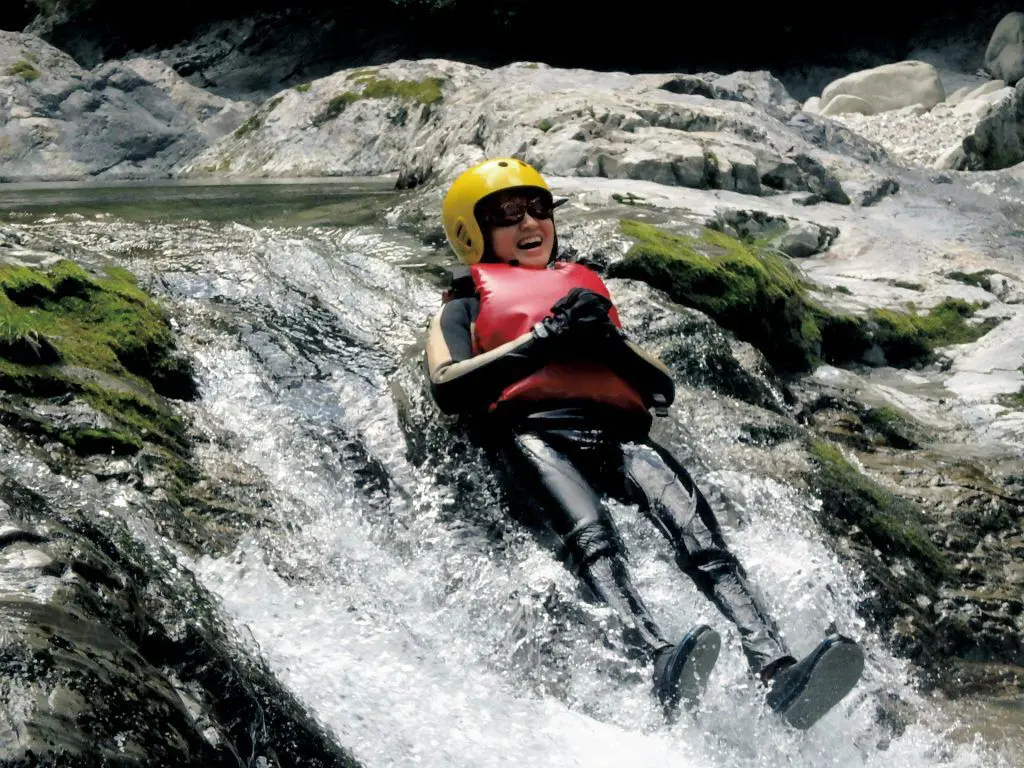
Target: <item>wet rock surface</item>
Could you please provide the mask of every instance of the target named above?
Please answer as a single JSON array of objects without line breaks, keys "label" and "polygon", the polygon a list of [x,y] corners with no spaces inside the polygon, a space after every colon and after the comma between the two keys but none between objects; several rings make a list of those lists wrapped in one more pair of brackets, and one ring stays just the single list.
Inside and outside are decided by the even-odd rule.
[{"label": "wet rock surface", "polygon": [[[139,350],[114,340],[124,364],[105,358],[95,336],[117,339],[117,324],[125,320],[141,338],[160,310],[122,274],[112,283],[53,255],[49,270],[40,270],[0,257],[0,433],[0,662],[4,681],[0,689],[0,760],[6,765],[237,765],[241,754],[261,758],[266,765],[356,766],[219,618],[210,595],[176,561],[154,533],[199,553],[232,546],[241,531],[259,525],[259,484],[245,475],[205,477],[197,470],[186,420],[166,396],[195,399],[190,369],[176,365],[173,383],[162,373],[176,356],[173,336],[150,337]],[[55,334],[46,319],[50,307],[60,313],[62,333]],[[89,330],[74,331],[75,312],[88,316]]]}]

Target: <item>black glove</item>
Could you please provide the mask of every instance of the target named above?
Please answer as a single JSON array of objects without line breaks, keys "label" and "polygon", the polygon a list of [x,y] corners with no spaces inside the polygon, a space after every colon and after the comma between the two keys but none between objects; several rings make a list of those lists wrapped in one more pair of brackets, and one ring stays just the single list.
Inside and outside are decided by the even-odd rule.
[{"label": "black glove", "polygon": [[557,340],[559,346],[568,348],[572,345],[581,345],[577,351],[582,353],[591,350],[602,342],[611,339],[621,338],[620,332],[611,320],[609,313],[613,305],[609,299],[591,290],[577,287],[571,290],[551,307],[551,314],[546,317],[534,326],[534,335],[541,339]]}]

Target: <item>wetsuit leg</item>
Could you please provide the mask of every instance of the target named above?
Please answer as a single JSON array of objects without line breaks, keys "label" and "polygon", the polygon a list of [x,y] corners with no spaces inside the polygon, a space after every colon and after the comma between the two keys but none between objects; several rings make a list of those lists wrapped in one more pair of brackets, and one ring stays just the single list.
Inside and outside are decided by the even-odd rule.
[{"label": "wetsuit leg", "polygon": [[599,494],[576,465],[582,458],[573,449],[572,432],[559,431],[557,435],[541,431],[511,433],[500,449],[501,465],[511,499],[517,507],[526,506],[532,518],[555,536],[562,549],[561,555],[597,598],[612,606],[636,629],[642,649],[652,652],[669,645],[631,582],[619,534]]},{"label": "wetsuit leg", "polygon": [[676,549],[676,561],[683,572],[690,576],[698,587],[738,629],[743,649],[752,670],[756,673],[772,661],[789,655],[774,623],[749,584],[742,566],[730,552],[708,502],[685,469],[665,450],[651,441],[641,443],[625,443],[623,453],[627,497],[636,501]]}]

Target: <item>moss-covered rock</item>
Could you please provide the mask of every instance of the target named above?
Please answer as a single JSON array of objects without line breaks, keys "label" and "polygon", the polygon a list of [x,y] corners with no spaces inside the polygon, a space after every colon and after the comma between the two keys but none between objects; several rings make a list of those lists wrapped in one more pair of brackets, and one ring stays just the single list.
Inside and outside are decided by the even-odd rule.
[{"label": "moss-covered rock", "polygon": [[184,425],[162,398],[192,399],[198,394],[190,363],[175,352],[175,340],[168,320],[162,309],[139,288],[130,272],[114,267],[94,276],[72,261],[62,260],[45,270],[0,264],[0,390],[29,398],[71,397],[103,415],[108,424],[70,428],[38,418],[31,432],[56,439],[78,452],[135,452],[148,440],[179,454],[187,451]]},{"label": "moss-covered rock", "polygon": [[675,234],[636,220],[622,220],[621,230],[635,241],[622,260],[610,266],[608,276],[640,279],[667,293],[674,301],[702,311],[743,340],[756,346],[780,373],[804,372],[823,361],[838,365],[854,362],[907,366],[930,362],[938,346],[975,341],[1000,322],[995,317],[976,323],[967,322],[981,306],[950,297],[926,313],[873,308],[864,317],[833,312],[811,297],[812,286],[793,268],[786,257],[755,242],[745,242],[707,227],[698,236]]},{"label": "moss-covered rock", "polygon": [[924,606],[932,605],[939,597],[939,588],[955,575],[947,556],[929,538],[927,518],[914,503],[887,490],[856,469],[833,444],[811,438],[808,447],[813,467],[807,477],[808,485],[823,501],[816,517],[824,529],[838,543],[843,554],[855,560],[864,573],[868,586],[858,610],[877,627],[892,632],[893,644],[899,651],[911,657],[917,657],[934,652],[930,617]]},{"label": "moss-covered rock", "polygon": [[328,101],[324,109],[312,119],[313,124],[318,126],[336,118],[351,104],[364,99],[380,99],[393,98],[426,106],[436,103],[443,98],[441,87],[445,80],[439,78],[425,78],[418,80],[398,80],[378,77],[374,68],[353,71],[345,78],[356,87],[337,94]]},{"label": "moss-covered rock", "polygon": [[704,312],[725,328],[757,347],[773,365],[788,371],[808,370],[820,355],[822,335],[816,319],[824,313],[810,303],[804,284],[783,257],[766,250],[762,251],[707,227],[699,237],[673,234],[636,220],[622,220],[622,231],[636,241],[623,260],[609,267],[609,276],[643,280],[665,291],[673,300]]},{"label": "moss-covered rock", "polygon": [[32,62],[22,59],[12,65],[6,70],[5,74],[9,76],[15,76],[20,77],[30,82],[37,79],[42,75],[39,70]]},{"label": "moss-covered rock", "polygon": [[816,468],[809,482],[822,499],[821,517],[828,527],[834,527],[834,520],[858,528],[879,552],[890,558],[905,558],[913,562],[927,579],[923,587],[923,592],[932,593],[936,586],[951,575],[951,567],[946,558],[925,532],[926,519],[918,508],[909,501],[885,489],[854,468],[835,447],[824,441],[812,440],[808,448]]},{"label": "moss-covered rock", "polygon": [[913,312],[902,312],[886,309],[869,310],[868,317],[871,322],[869,332],[874,343],[883,349],[888,363],[895,366],[903,366],[927,362],[933,357],[936,348],[947,345],[967,343],[977,340],[1000,322],[998,318],[985,318],[981,323],[973,324],[967,322],[983,305],[954,298],[947,298],[923,315]]}]

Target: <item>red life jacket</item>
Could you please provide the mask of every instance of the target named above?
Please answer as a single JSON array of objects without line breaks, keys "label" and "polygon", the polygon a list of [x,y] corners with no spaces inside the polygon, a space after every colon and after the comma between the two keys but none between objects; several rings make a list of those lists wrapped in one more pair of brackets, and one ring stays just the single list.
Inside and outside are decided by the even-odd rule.
[{"label": "red life jacket", "polygon": [[[573,287],[587,288],[610,298],[606,286],[595,272],[580,264],[557,262],[546,269],[537,269],[501,264],[475,264],[470,269],[480,306],[474,329],[474,354],[489,351],[531,330],[534,325],[550,313],[550,308]],[[648,415],[642,396],[628,383],[609,368],[598,363],[573,362],[569,363],[550,363],[527,377],[506,387],[496,402],[523,401],[593,401]],[[622,327],[616,311],[613,307],[608,314],[616,327]]]}]

